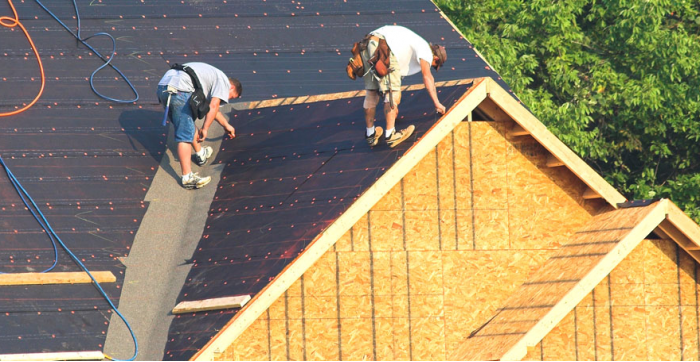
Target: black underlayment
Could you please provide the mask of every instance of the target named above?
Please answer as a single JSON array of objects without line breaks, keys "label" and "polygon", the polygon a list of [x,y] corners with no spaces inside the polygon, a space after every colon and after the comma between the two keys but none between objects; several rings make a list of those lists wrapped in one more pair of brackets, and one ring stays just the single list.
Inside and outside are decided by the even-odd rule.
[{"label": "black underlayment", "polygon": [[[363,81],[350,81],[344,73],[352,44],[373,29],[390,23],[407,26],[430,42],[446,45],[449,59],[439,72],[433,72],[436,81],[492,77],[508,90],[504,82],[443,17],[430,0],[330,0],[308,1],[282,0],[78,0],[83,37],[106,31],[116,38],[117,54],[112,61],[130,80],[141,97],[137,102],[124,104],[107,101],[94,94],[87,79],[103,63],[54,20],[34,0],[14,1],[19,17],[36,44],[46,71],[46,89],[36,105],[22,114],[0,118],[0,155],[43,211],[58,234],[92,271],[113,271],[119,281],[103,285],[108,295],[118,303],[125,269],[119,258],[127,256],[149,203],[143,201],[165,151],[167,128],[160,126],[163,111],[154,94],[157,83],[170,64],[197,61],[208,62],[243,82],[243,101],[247,101],[361,90]],[[224,141],[216,162],[226,165],[200,243],[190,261],[192,268],[185,285],[171,286],[181,290],[179,301],[257,293],[400,158],[438,119],[426,90],[404,92],[397,127],[415,124],[416,134],[393,150],[382,144],[372,149],[365,144],[362,97],[229,113],[238,137]],[[102,350],[112,311],[92,285],[0,286],[0,354]],[[53,263],[52,243],[25,207],[4,173],[0,172],[0,272],[42,271]],[[0,27],[0,113],[13,111],[32,101],[40,87],[39,67],[28,42],[19,28]],[[229,321],[237,310],[182,315],[173,319],[163,359],[189,359]],[[117,99],[133,99],[133,92],[115,71],[107,67],[96,74],[94,83],[99,92]],[[74,32],[76,23],[72,1],[43,1]],[[438,88],[440,101],[449,108],[467,91],[468,85]],[[111,42],[104,36],[87,41],[104,56],[111,53]],[[78,271],[78,267],[59,249],[57,271]],[[0,16],[13,16],[7,1],[0,0]],[[403,79],[403,85],[423,83],[420,74]]]}]

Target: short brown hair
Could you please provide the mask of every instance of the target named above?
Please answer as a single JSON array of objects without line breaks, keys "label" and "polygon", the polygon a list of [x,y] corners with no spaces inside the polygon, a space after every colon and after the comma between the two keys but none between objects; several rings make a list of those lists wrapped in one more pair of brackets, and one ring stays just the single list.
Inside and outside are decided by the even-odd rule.
[{"label": "short brown hair", "polygon": [[430,44],[430,46],[434,56],[437,56],[437,60],[435,68],[437,72],[442,66],[446,60],[447,58],[445,47],[440,45],[434,44]]},{"label": "short brown hair", "polygon": [[241,82],[237,79],[235,78],[229,77],[230,84],[235,87],[239,97],[242,96],[242,86]]}]

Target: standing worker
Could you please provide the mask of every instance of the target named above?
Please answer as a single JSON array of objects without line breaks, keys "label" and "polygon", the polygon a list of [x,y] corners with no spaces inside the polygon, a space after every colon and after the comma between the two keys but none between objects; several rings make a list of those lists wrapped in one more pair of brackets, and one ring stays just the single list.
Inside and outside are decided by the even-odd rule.
[{"label": "standing worker", "polygon": [[434,103],[436,111],[441,114],[445,114],[445,108],[439,101],[430,67],[439,70],[446,60],[446,52],[443,46],[430,44],[421,37],[409,29],[401,26],[387,25],[373,31],[360,42],[355,44],[352,51],[353,55],[348,64],[347,69],[348,76],[352,79],[363,77],[365,84],[366,96],[363,104],[366,124],[366,141],[371,146],[377,145],[382,135],[382,128],[374,126],[376,107],[379,103],[380,93],[384,99],[384,110],[386,121],[386,128],[384,136],[388,145],[392,148],[407,139],[414,131],[415,127],[411,125],[404,129],[396,131],[395,124],[398,114],[398,106],[401,100],[401,78],[421,72],[423,76],[423,83]]},{"label": "standing worker", "polygon": [[[210,146],[203,147],[199,144],[205,140],[209,129],[214,119],[222,126],[231,138],[235,137],[235,129],[228,122],[219,109],[221,102],[226,103],[231,99],[239,98],[242,93],[242,85],[237,79],[226,76],[222,71],[208,64],[199,62],[192,62],[180,66],[176,64],[163,77],[158,84],[157,93],[160,102],[166,109],[166,118],[169,114],[174,127],[175,139],[177,143],[177,152],[182,171],[182,186],[187,189],[198,189],[208,184],[211,180],[210,176],[202,177],[191,171],[191,147],[195,152],[195,162],[200,166],[205,165],[213,152]],[[200,109],[204,109],[205,114],[198,114],[204,119],[203,128],[196,130],[194,115],[198,113],[192,107],[198,93],[203,101],[208,103],[208,111],[200,105]],[[196,78],[194,82],[188,72],[192,72]],[[191,99],[194,92],[195,98]]]}]

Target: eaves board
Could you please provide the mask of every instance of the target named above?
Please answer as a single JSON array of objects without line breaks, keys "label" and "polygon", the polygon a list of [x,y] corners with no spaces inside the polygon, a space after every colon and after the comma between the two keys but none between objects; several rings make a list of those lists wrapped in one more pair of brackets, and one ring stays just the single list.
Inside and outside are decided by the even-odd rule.
[{"label": "eaves board", "polygon": [[[398,164],[404,174],[416,162],[427,141],[437,144],[438,132],[450,132],[445,119],[451,120],[451,128],[467,117],[465,93],[474,93],[468,85],[438,88],[440,99],[451,109],[439,122],[425,90],[404,92],[401,108],[403,117],[397,126],[416,125],[415,135],[393,150],[382,144],[370,150],[362,136],[363,122],[362,97],[266,108],[235,112],[233,117],[250,131],[223,145],[218,160],[226,164],[203,236],[193,257],[193,266],[177,302],[245,294],[257,296],[247,305],[271,302],[269,295],[271,281],[283,284],[296,279],[292,275],[300,271],[299,265],[308,267],[306,259],[318,253],[319,238],[332,239],[339,228],[352,226],[348,221],[339,222],[352,208],[367,207],[367,202],[376,203],[390,181],[381,181],[387,177],[397,182],[396,175],[386,175]],[[237,314],[206,312],[189,314],[173,321],[164,359],[187,359],[193,356]],[[250,184],[257,184],[255,196],[247,198]],[[186,332],[178,325],[185,322],[193,328]],[[206,326],[195,327],[198,314]],[[486,87],[478,87],[484,98]],[[188,333],[191,339],[182,338],[182,333]],[[273,146],[279,143],[286,145],[280,149]],[[198,330],[204,335],[191,336]]]}]

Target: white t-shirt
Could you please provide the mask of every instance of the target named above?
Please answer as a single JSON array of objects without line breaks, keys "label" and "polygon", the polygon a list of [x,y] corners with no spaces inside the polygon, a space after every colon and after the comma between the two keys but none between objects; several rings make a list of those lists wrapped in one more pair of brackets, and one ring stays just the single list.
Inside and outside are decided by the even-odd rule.
[{"label": "white t-shirt", "polygon": [[415,74],[421,72],[420,60],[422,59],[431,64],[433,60],[433,55],[429,43],[421,37],[409,29],[402,26],[388,25],[370,32],[373,34],[378,34],[384,36],[390,49],[398,61],[401,75],[406,76]]},{"label": "white t-shirt", "polygon": [[[227,104],[229,95],[230,83],[227,76],[220,70],[208,64],[199,62],[192,62],[183,64],[192,68],[195,72],[202,86],[204,93],[210,101],[212,97],[218,98]],[[175,87],[178,91],[187,92],[193,92],[194,88],[193,84],[187,72],[169,69],[157,85],[169,85]]]}]

